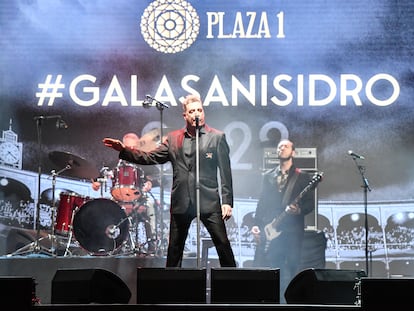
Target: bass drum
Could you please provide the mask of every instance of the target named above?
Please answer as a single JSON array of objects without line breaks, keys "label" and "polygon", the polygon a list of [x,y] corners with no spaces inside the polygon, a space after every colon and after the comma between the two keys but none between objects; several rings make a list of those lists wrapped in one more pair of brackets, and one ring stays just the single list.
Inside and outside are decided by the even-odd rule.
[{"label": "bass drum", "polygon": [[129,220],[122,208],[115,202],[111,200],[102,198],[98,198],[87,202],[78,210],[74,216],[73,223],[74,236],[81,246],[91,254],[104,256],[116,253],[126,239],[129,233]]}]

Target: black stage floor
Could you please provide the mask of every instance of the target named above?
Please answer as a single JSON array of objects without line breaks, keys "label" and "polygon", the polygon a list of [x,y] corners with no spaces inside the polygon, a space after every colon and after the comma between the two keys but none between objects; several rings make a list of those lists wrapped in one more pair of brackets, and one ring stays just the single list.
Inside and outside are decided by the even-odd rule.
[{"label": "black stage floor", "polygon": [[[207,296],[206,303],[145,304],[137,304],[137,268],[165,268],[165,258],[151,257],[98,257],[94,256],[88,257],[83,256],[77,257],[47,257],[36,255],[25,256],[0,257],[0,280],[17,278],[18,279],[33,278],[35,285],[35,297],[38,302],[31,309],[40,311],[93,310],[99,311],[106,310],[117,311],[140,310],[144,311],[151,310],[173,311],[186,310],[199,311],[244,310],[248,311],[265,310],[358,310],[359,308],[354,305],[299,305],[278,303],[272,304],[263,303],[257,304],[214,304],[209,302]],[[52,283],[58,270],[72,271],[89,269],[109,271],[123,281],[130,291],[131,297],[128,303],[74,303],[66,304],[52,303]],[[160,291],[169,291],[169,285],[171,291],[178,288],[172,288],[174,283],[170,282],[160,286],[159,292],[150,293],[154,296],[166,294]],[[195,269],[197,262],[195,258],[186,258],[183,263],[183,268]],[[13,290],[12,297],[3,297],[2,301],[7,303],[8,298],[11,307],[13,303],[12,299],[19,299],[19,293]],[[67,286],[67,295],[71,295],[72,287]],[[191,297],[187,298],[191,301]]]},{"label": "black stage floor", "polygon": [[[136,304],[136,294],[137,272],[138,267],[165,267],[165,259],[153,257],[108,257],[90,256],[68,257],[47,257],[35,255],[28,256],[0,257],[0,276],[32,277],[36,285],[36,295],[42,304],[50,304],[51,300],[52,282],[57,270],[66,269],[102,269],[110,271],[117,276],[127,285],[131,292],[130,304]],[[193,261],[185,262],[186,265],[191,265]]]},{"label": "black stage floor", "polygon": [[[115,311],[147,311],[151,310],[160,311],[222,311],[226,310],[243,311],[292,310],[333,311],[352,310],[377,310],[379,305],[387,309],[412,310],[413,306],[410,294],[414,284],[414,279],[387,279],[361,278],[363,284],[367,284],[365,292],[362,286],[362,295],[357,299],[354,279],[343,282],[340,270],[321,269],[322,274],[315,280],[306,275],[296,284],[297,290],[310,289],[318,287],[316,294],[320,300],[313,302],[307,299],[306,304],[294,302],[289,304],[284,302],[278,303],[211,303],[208,298],[211,293],[207,283],[205,290],[206,301],[201,303],[194,303],[193,298],[189,292],[188,302],[172,303],[145,303],[137,300],[138,291],[137,274],[138,268],[158,268],[165,269],[165,258],[132,256],[105,257],[93,256],[65,257],[47,257],[36,255],[28,256],[6,256],[0,257],[0,299],[4,310],[18,309],[23,310],[56,311],[102,311],[106,310]],[[130,298],[125,302],[116,303],[98,302],[91,302],[85,303],[81,301],[66,303],[52,302],[52,287],[57,288],[56,275],[63,271],[67,271],[106,270],[130,290]],[[183,283],[169,279],[162,280],[156,279],[156,282],[148,283],[147,294],[153,297],[164,296],[166,292],[183,293]],[[22,286],[13,288],[7,280],[29,279],[35,286],[35,294],[29,289],[29,298],[36,298],[37,303],[26,308],[22,300],[27,300],[27,293]],[[263,285],[267,280],[255,279],[246,286],[245,280],[236,278],[235,289],[247,292]],[[69,283],[62,283],[61,294],[69,296],[80,289]],[[183,269],[193,270],[197,265],[196,258],[186,258],[183,263]],[[343,299],[347,294],[346,303],[329,301],[329,297]],[[115,278],[104,284],[93,282],[94,286],[99,285],[110,288]],[[206,269],[207,279],[211,277],[212,267]],[[328,283],[322,280],[322,275],[329,275]],[[230,294],[230,287],[221,290],[226,294]],[[354,271],[344,271],[353,277]],[[368,300],[370,305],[376,308],[367,308]],[[235,268],[237,274],[243,269]],[[362,299],[362,307],[356,304],[357,300],[360,305]],[[195,279],[193,284],[198,284]],[[109,297],[113,292],[109,291]]]},{"label": "black stage floor", "polygon": [[272,304],[177,304],[129,305],[98,305],[46,305],[34,307],[33,310],[46,311],[129,311],[269,311],[273,310],[278,311],[283,311],[285,310],[292,311],[361,311],[361,308],[356,306],[336,305],[316,305]]}]

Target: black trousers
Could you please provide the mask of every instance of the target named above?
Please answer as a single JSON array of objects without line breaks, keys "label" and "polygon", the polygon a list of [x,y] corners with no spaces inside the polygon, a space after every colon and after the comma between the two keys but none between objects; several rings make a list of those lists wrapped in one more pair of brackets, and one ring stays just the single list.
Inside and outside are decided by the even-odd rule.
[{"label": "black trousers", "polygon": [[[191,223],[198,216],[192,212],[184,214],[171,214],[170,221],[170,231],[169,242],[166,265],[168,267],[181,267],[185,243]],[[224,220],[223,221],[221,213],[216,212],[214,213],[200,215],[200,220],[206,228],[209,233],[214,244],[219,258],[220,265],[223,267],[236,267],[236,263],[229,239],[228,238]]]}]

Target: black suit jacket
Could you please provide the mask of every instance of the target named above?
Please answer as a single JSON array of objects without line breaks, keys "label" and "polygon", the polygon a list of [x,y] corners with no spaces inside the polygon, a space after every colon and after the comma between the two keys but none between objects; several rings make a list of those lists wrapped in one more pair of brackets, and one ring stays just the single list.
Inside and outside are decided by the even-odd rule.
[{"label": "black suit jacket", "polygon": [[[221,212],[221,204],[228,204],[233,206],[233,194],[231,165],[229,155],[229,147],[224,133],[206,125],[200,129],[199,149],[200,161],[200,213]],[[181,214],[186,212],[189,206],[196,206],[195,177],[195,165],[188,162],[184,153],[183,144],[186,129],[184,128],[169,133],[165,141],[157,148],[150,152],[145,152],[137,150],[132,150],[127,148],[121,151],[119,155],[120,158],[137,164],[148,165],[162,164],[171,161],[173,170],[173,180],[171,192],[171,204],[170,209],[172,214]],[[220,186],[218,176],[219,172],[220,180]]]},{"label": "black suit jacket", "polygon": [[[283,212],[287,205],[291,203],[311,181],[311,176],[307,173],[301,171],[294,166],[292,166],[289,171],[289,175],[286,186],[282,192],[277,191],[277,168],[271,169],[265,172],[263,176],[262,187],[262,191],[258,203],[255,216],[255,224],[258,225],[261,230],[277,216]],[[315,194],[313,190],[307,193],[299,202],[299,206],[302,212],[298,215],[287,215],[280,224],[279,230],[293,232],[300,232],[304,230],[304,216],[310,213],[315,208],[314,203]],[[293,181],[294,183],[291,193],[285,198],[285,191]],[[296,180],[292,179],[294,174],[298,174],[297,179]]]}]

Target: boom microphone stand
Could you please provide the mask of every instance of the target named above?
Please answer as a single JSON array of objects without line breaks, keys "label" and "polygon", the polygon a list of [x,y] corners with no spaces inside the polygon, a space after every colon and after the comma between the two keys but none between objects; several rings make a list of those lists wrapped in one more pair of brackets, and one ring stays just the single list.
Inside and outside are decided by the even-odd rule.
[{"label": "boom microphone stand", "polygon": [[[164,136],[163,131],[163,114],[164,108],[169,108],[169,106],[157,100],[151,96],[146,94],[146,98],[143,103],[144,108],[149,108],[155,101],[155,104],[157,108],[160,112],[160,141],[162,144],[163,136]],[[160,183],[160,204],[161,210],[159,214],[159,219],[161,231],[160,229],[160,240],[162,244],[163,242],[163,228],[164,222],[163,218],[164,200],[164,195],[163,174],[163,165],[161,165],[160,176],[159,185]]]},{"label": "boom microphone stand", "polygon": [[365,231],[365,254],[366,272],[367,276],[370,276],[369,266],[368,259],[369,258],[368,253],[369,253],[368,248],[368,233],[369,229],[368,224],[368,214],[367,210],[368,202],[367,195],[368,191],[371,191],[368,180],[365,176],[365,167],[361,165],[359,165],[357,159],[361,159],[361,160],[365,159],[364,157],[354,153],[352,151],[348,151],[349,155],[351,155],[358,169],[362,179],[363,185],[361,186],[363,189],[364,203]]},{"label": "boom microphone stand", "polygon": [[[60,115],[52,115],[50,116],[35,116],[34,119],[36,122],[37,135],[38,151],[38,168],[37,191],[36,213],[35,217],[36,239],[28,245],[24,246],[8,256],[10,256],[27,253],[42,254],[51,256],[54,255],[53,242],[52,243],[52,250],[47,250],[39,243],[42,239],[40,233],[40,209],[41,187],[42,161],[42,120],[55,119],[57,120],[56,125],[57,128],[67,128],[67,126]],[[52,228],[53,226],[53,220],[52,222]],[[54,239],[54,236],[51,237]]]}]

